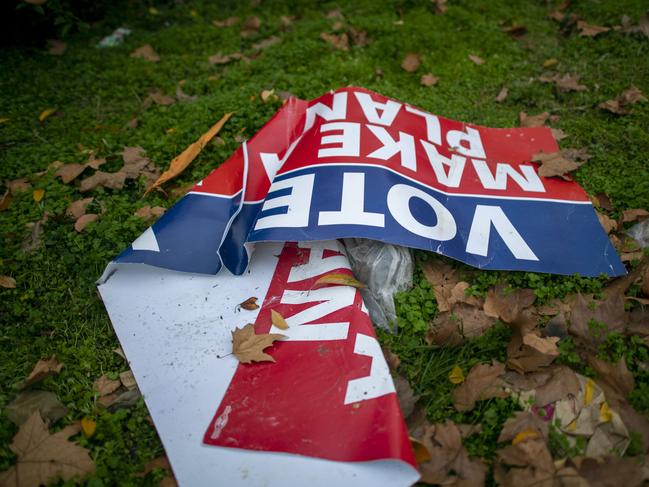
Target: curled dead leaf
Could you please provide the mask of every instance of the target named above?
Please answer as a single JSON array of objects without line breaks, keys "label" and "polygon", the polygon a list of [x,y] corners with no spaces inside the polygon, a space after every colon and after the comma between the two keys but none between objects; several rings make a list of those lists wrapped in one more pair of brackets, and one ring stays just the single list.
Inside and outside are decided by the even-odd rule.
[{"label": "curled dead leaf", "polygon": [[58,361],[54,355],[48,359],[42,359],[38,361],[28,376],[20,387],[23,388],[34,384],[52,375],[58,374],[63,367],[63,364],[58,362]]},{"label": "curled dead leaf", "polygon": [[271,309],[271,320],[273,325],[277,328],[281,330],[285,330],[289,328],[288,324],[284,318],[280,313],[273,309]]},{"label": "curled dead leaf", "polygon": [[250,297],[238,305],[242,308],[250,311],[258,309],[260,307],[257,303],[257,297]]},{"label": "curled dead leaf", "polygon": [[357,280],[353,276],[346,274],[339,274],[334,273],[330,274],[327,274],[321,277],[315,282],[314,287],[318,287],[329,284],[337,285],[350,286],[357,288],[365,288],[366,285]]},{"label": "curled dead leaf", "polygon": [[273,357],[263,352],[263,350],[273,345],[274,341],[283,339],[286,336],[279,334],[256,334],[252,324],[248,324],[241,329],[237,327],[232,333],[233,351],[233,355],[238,359],[240,363],[247,364],[254,362],[261,362],[265,361],[276,362]]}]

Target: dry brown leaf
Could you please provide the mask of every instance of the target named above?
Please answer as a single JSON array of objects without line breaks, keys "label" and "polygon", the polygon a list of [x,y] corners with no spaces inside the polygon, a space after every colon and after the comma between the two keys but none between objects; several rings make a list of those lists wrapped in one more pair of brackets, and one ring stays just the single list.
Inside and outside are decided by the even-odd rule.
[{"label": "dry brown leaf", "polygon": [[344,17],[340,9],[341,8],[336,8],[327,12],[326,17],[328,19],[337,19],[335,18],[343,19]]},{"label": "dry brown leaf", "polygon": [[489,289],[484,304],[484,311],[487,316],[499,319],[506,323],[512,323],[519,315],[524,310],[532,305],[536,299],[534,291],[530,289],[516,289],[510,292],[505,292],[505,286],[499,285],[494,288]]},{"label": "dry brown leaf", "polygon": [[[614,454],[611,454],[596,458],[582,457],[568,458],[566,461],[580,477],[584,479],[584,484],[575,484],[574,487],[593,486],[593,487],[626,486],[628,487],[645,485],[647,478],[646,462],[640,462],[637,458],[621,457]],[[565,487],[573,487],[573,484],[566,484]]]},{"label": "dry brown leaf", "polygon": [[446,4],[448,0],[431,0],[433,5],[433,11],[435,14],[440,15],[444,13],[448,10],[448,8]]},{"label": "dry brown leaf", "polygon": [[212,23],[215,26],[220,28],[223,27],[227,27],[235,25],[239,22],[239,18],[235,16],[231,16],[223,20],[213,20]]},{"label": "dry brown leaf", "polygon": [[607,234],[609,234],[613,231],[617,230],[618,227],[617,222],[603,213],[596,211],[597,216],[600,223],[604,229]]},{"label": "dry brown leaf", "polygon": [[495,320],[485,315],[481,308],[464,303],[459,303],[454,305],[451,311],[439,312],[431,323],[425,340],[430,344],[446,346],[456,346],[462,343],[467,339],[481,336],[484,332],[495,324]]},{"label": "dry brown leaf", "polygon": [[199,97],[195,95],[188,95],[182,90],[182,86],[185,84],[185,80],[180,80],[177,85],[175,95],[176,93],[176,97],[179,101],[190,102],[196,101]]},{"label": "dry brown leaf", "polygon": [[433,288],[434,295],[440,312],[450,311],[455,304],[460,303],[464,303],[473,306],[482,306],[482,302],[476,297],[466,295],[469,284],[460,280],[457,271],[452,266],[440,259],[430,259],[425,261],[420,261],[420,266],[426,278]]},{"label": "dry brown leaf", "polygon": [[166,472],[166,476],[159,483],[158,487],[177,487],[177,482],[174,476],[169,462],[166,456],[162,456],[154,459],[148,462],[144,467],[143,471],[134,475],[137,477],[143,477],[155,469],[161,469]]},{"label": "dry brown leaf", "polygon": [[274,341],[283,339],[286,336],[279,334],[271,334],[267,333],[261,334],[255,334],[254,325],[248,324],[241,329],[237,327],[232,333],[233,353],[240,363],[247,364],[252,362],[275,361],[273,357],[263,352],[263,350],[273,345]]},{"label": "dry brown leaf", "polygon": [[90,153],[89,157],[86,163],[82,164],[74,163],[61,165],[53,176],[57,177],[61,177],[62,182],[66,184],[72,181],[76,178],[87,168],[97,169],[107,161],[103,158],[96,158],[94,153]]},{"label": "dry brown leaf", "polygon": [[408,418],[413,413],[416,404],[419,398],[414,392],[408,380],[403,375],[398,374],[393,377],[397,396],[402,413],[404,418]]},{"label": "dry brown leaf", "polygon": [[507,354],[507,366],[512,369],[522,374],[528,372],[534,372],[550,365],[559,355],[559,351],[557,347],[558,337],[541,337],[532,331],[521,336],[519,333],[514,333],[508,345]]},{"label": "dry brown leaf", "polygon": [[262,40],[252,45],[252,49],[259,51],[263,50],[273,45],[278,44],[281,40],[282,39],[277,36],[272,36],[270,37]]},{"label": "dry brown leaf", "polygon": [[385,344],[381,348],[384,356],[389,367],[392,372],[396,371],[399,367],[401,363],[400,357],[389,349]]},{"label": "dry brown leaf", "polygon": [[420,442],[428,451],[430,459],[420,464],[421,482],[429,484],[437,484],[461,487],[484,485],[487,468],[481,459],[472,460],[462,444],[460,430],[453,422],[449,421],[444,424],[440,423],[428,426],[425,430]]},{"label": "dry brown leaf", "polygon": [[126,371],[122,372],[119,375],[120,380],[122,385],[129,390],[138,387],[133,373],[130,369]]},{"label": "dry brown leaf", "polygon": [[82,193],[96,188],[102,186],[108,188],[118,190],[123,188],[127,176],[123,172],[109,173],[101,171],[97,171],[91,176],[82,180],[80,184],[79,189]]},{"label": "dry brown leaf", "polygon": [[156,206],[152,207],[147,205],[136,211],[134,215],[146,221],[149,221],[158,218],[164,214],[166,210],[165,208],[160,206]]},{"label": "dry brown leaf", "polygon": [[65,416],[69,411],[58,399],[56,395],[50,391],[34,390],[30,390],[19,393],[15,399],[5,407],[4,412],[9,420],[18,426],[22,425],[35,411],[39,411],[44,420],[51,424]]},{"label": "dry brown leaf", "polygon": [[271,320],[273,325],[277,328],[283,330],[285,330],[289,328],[289,326],[282,315],[280,313],[273,309],[271,309]]},{"label": "dry brown leaf", "polygon": [[7,187],[12,194],[23,192],[31,189],[31,185],[26,178],[18,178],[20,179],[11,180],[6,182]]},{"label": "dry brown leaf", "polygon": [[0,211],[6,210],[9,206],[13,198],[11,193],[9,189],[8,188],[0,199]]},{"label": "dry brown leaf", "polygon": [[336,48],[345,51],[349,51],[349,39],[346,33],[338,34],[340,35],[325,33],[327,32],[323,32],[319,35],[321,39],[330,44]]},{"label": "dry brown leaf", "polygon": [[403,60],[401,64],[402,69],[406,71],[411,73],[417,71],[421,64],[420,56],[416,53],[408,53]]},{"label": "dry brown leaf", "polygon": [[598,381],[603,387],[607,400],[612,401],[614,394],[618,400],[625,398],[632,392],[635,386],[635,381],[633,376],[627,367],[625,358],[623,357],[616,363],[607,362],[599,359],[593,355],[588,355],[588,363],[596,373],[599,380]]},{"label": "dry brown leaf", "polygon": [[240,53],[236,52],[228,55],[217,54],[209,57],[208,62],[213,65],[216,64],[226,64],[234,60],[240,60],[249,61],[249,59]]},{"label": "dry brown leaf", "polygon": [[[553,153],[538,153],[533,156],[532,162],[536,162],[541,164],[537,173],[543,177],[561,177],[566,180],[571,180],[566,174],[570,172],[574,171],[580,167],[586,162],[587,158],[580,157],[575,151],[568,149]],[[577,156],[576,159],[572,157]]]},{"label": "dry brown leaf", "polygon": [[353,26],[348,26],[348,32],[349,36],[353,45],[360,47],[366,46],[370,41],[366,31],[360,31],[356,30]]},{"label": "dry brown leaf", "polygon": [[0,275],[0,287],[11,289],[17,288],[16,287],[16,280],[13,278],[9,276],[4,275]]},{"label": "dry brown leaf", "polygon": [[568,133],[567,135],[562,129],[552,128],[551,127],[551,131],[553,136],[556,141],[559,141],[564,139],[568,137]]},{"label": "dry brown leaf", "polygon": [[114,392],[121,386],[121,380],[115,380],[111,379],[105,374],[94,381],[93,385],[93,389],[99,393],[100,397],[105,396]]},{"label": "dry brown leaf", "polygon": [[515,38],[519,38],[523,36],[527,33],[527,29],[525,25],[515,24],[510,26],[504,27],[502,29],[503,32]]},{"label": "dry brown leaf", "polygon": [[580,75],[574,75],[568,74],[562,75],[556,74],[552,76],[543,76],[539,77],[539,80],[544,83],[554,83],[557,88],[561,91],[586,91],[588,88],[584,85],[578,84],[581,77]]},{"label": "dry brown leaf", "polygon": [[637,25],[631,25],[631,20],[627,15],[623,16],[622,21],[622,32],[627,33],[638,33],[643,35],[649,39],[649,12],[644,17],[642,17]]},{"label": "dry brown leaf", "polygon": [[255,310],[259,308],[260,307],[257,303],[257,297],[250,297],[238,305],[242,308],[249,311]]},{"label": "dry brown leaf", "polygon": [[262,91],[260,95],[261,100],[266,103],[266,102],[278,100],[280,98],[275,94],[274,89],[270,90],[262,90]]},{"label": "dry brown leaf", "polygon": [[595,37],[603,33],[610,31],[609,27],[598,26],[589,24],[585,21],[581,20],[577,22],[577,27],[579,31],[579,35],[582,37]]},{"label": "dry brown leaf", "polygon": [[213,126],[196,141],[185,149],[182,153],[172,160],[168,169],[147,189],[146,194],[182,173],[201,151],[210,140],[218,133],[226,122],[231,117],[232,113],[227,113]]},{"label": "dry brown leaf", "polygon": [[439,78],[435,76],[431,73],[427,73],[427,74],[422,75],[420,80],[420,84],[427,87],[434,86],[438,83],[439,79]]},{"label": "dry brown leaf", "polygon": [[258,31],[261,26],[261,21],[259,17],[255,16],[248,16],[244,21],[242,25],[243,28],[242,35],[246,36],[253,33]]},{"label": "dry brown leaf", "polygon": [[506,87],[502,87],[500,91],[497,96],[496,95],[495,101],[499,103],[503,102],[507,97],[508,95],[508,88]]},{"label": "dry brown leaf", "polygon": [[160,61],[160,57],[153,48],[150,44],[146,44],[133,51],[130,55],[130,57],[135,58],[139,58],[144,59],[148,61],[156,63]]},{"label": "dry brown leaf", "polygon": [[498,483],[504,487],[525,486],[552,486],[557,485],[553,480],[555,476],[556,470],[552,457],[545,442],[539,438],[532,438],[507,446],[498,452],[498,464],[509,466],[509,470],[498,479]]},{"label": "dry brown leaf", "polygon": [[23,241],[21,245],[21,249],[26,253],[30,253],[36,250],[41,246],[42,242],[41,237],[44,230],[44,225],[48,220],[50,215],[46,212],[41,219],[36,222],[31,222],[26,224],[26,226],[30,231],[30,232]]},{"label": "dry brown leaf", "polygon": [[[536,406],[544,406],[570,395],[576,396],[580,389],[580,383],[578,378],[574,371],[568,367],[553,365],[546,370],[550,375],[544,383],[536,387],[534,392],[535,402]],[[543,372],[539,372],[536,374],[543,374]]]},{"label": "dry brown leaf", "polygon": [[34,384],[49,376],[57,374],[61,371],[63,364],[58,362],[58,361],[54,355],[48,359],[42,359],[38,361],[29,375],[21,386],[23,388]]},{"label": "dry brown leaf", "polygon": [[526,112],[519,112],[519,125],[522,127],[540,127],[544,126],[546,122],[550,115],[547,111],[540,114],[533,116],[528,116]]},{"label": "dry brown leaf", "polygon": [[477,65],[481,65],[485,63],[485,61],[481,58],[475,55],[471,54],[467,56],[473,63]]},{"label": "dry brown leaf", "polygon": [[315,288],[329,284],[349,286],[357,288],[364,288],[367,286],[356,279],[352,276],[347,274],[341,274],[333,273],[324,275],[315,282],[314,287]]},{"label": "dry brown leaf", "polygon": [[84,214],[75,221],[74,228],[79,234],[91,223],[96,221],[100,217],[96,214]]},{"label": "dry brown leaf", "polygon": [[619,115],[625,115],[631,113],[631,110],[627,106],[640,102],[646,102],[647,98],[642,94],[641,90],[633,86],[623,92],[614,99],[603,102],[598,105],[599,108],[606,110]]},{"label": "dry brown leaf", "polygon": [[58,56],[63,55],[67,48],[67,44],[59,40],[53,39],[47,39],[48,47],[48,53],[52,55],[56,55]]},{"label": "dry brown leaf", "polygon": [[513,417],[509,418],[505,423],[497,441],[500,442],[508,442],[513,440],[522,432],[529,430],[536,430],[539,437],[548,439],[549,425],[548,421],[543,419],[535,412],[528,410],[515,412]]},{"label": "dry brown leaf", "polygon": [[622,221],[625,223],[640,221],[642,221],[649,218],[649,211],[642,209],[631,209],[623,211],[622,216]]},{"label": "dry brown leaf", "polygon": [[69,204],[66,210],[66,215],[76,220],[85,214],[86,208],[94,199],[93,196],[79,200],[77,200]]},{"label": "dry brown leaf", "polygon": [[485,400],[494,397],[506,397],[507,393],[503,390],[499,377],[505,372],[505,365],[494,361],[492,365],[486,364],[477,364],[471,369],[464,382],[452,391],[453,406],[459,411],[469,411],[473,409],[477,400]]},{"label": "dry brown leaf", "polygon": [[41,485],[48,485],[57,480],[70,480],[75,477],[81,480],[95,472],[95,465],[86,449],[73,442],[68,441],[69,437],[79,432],[79,425],[71,425],[54,434],[50,434],[38,411],[35,411],[17,432],[10,446],[11,450],[17,455],[16,464],[7,471],[0,474],[0,485],[8,487],[37,487]]},{"label": "dry brown leaf", "polygon": [[151,92],[145,100],[143,105],[146,109],[151,103],[154,103],[163,106],[168,106],[173,104],[177,101],[172,97],[164,94],[156,89]]},{"label": "dry brown leaf", "polygon": [[[609,289],[604,300],[594,300],[591,296],[577,295],[570,314],[570,322],[569,333],[578,338],[584,343],[595,346],[603,342],[608,332],[624,332],[626,322],[628,318],[624,308],[624,292],[613,292]],[[595,325],[591,324],[594,320]]]}]

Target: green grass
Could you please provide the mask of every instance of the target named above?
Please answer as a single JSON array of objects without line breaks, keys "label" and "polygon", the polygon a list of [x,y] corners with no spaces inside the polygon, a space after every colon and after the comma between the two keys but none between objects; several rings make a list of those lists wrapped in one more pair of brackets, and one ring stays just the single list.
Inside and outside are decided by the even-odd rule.
[{"label": "green grass", "polygon": [[[611,32],[594,39],[562,34],[559,25],[546,16],[555,7],[538,1],[451,1],[445,15],[433,15],[428,1],[283,2],[276,0],[253,6],[239,2],[172,2],[156,5],[159,15],[150,15],[147,6],[134,3],[114,8],[103,21],[66,39],[69,50],[61,57],[50,56],[41,48],[4,49],[0,54],[0,118],[11,119],[0,125],[0,181],[24,177],[46,192],[43,201],[36,205],[29,191],[16,196],[8,210],[0,212],[0,274],[11,275],[19,282],[16,290],[0,289],[0,410],[17,395],[17,387],[38,359],[54,354],[66,365],[60,375],[46,380],[41,387],[53,391],[71,411],[59,424],[88,416],[98,418],[98,435],[86,441],[99,467],[89,486],[155,484],[153,473],[143,480],[132,474],[163,451],[143,405],[113,414],[97,408],[90,384],[103,373],[118,373],[128,366],[112,351],[118,344],[93,284],[107,263],[148,226],[132,214],[144,204],[169,206],[175,202],[156,193],[143,198],[143,181],[129,182],[123,191],[95,190],[93,209],[102,212],[100,220],[78,235],[64,212],[68,203],[82,196],[73,185],[63,185],[49,173],[37,177],[52,161],[81,162],[87,157],[80,147],[98,152],[115,170],[122,147],[140,145],[161,169],[227,111],[236,112],[220,135],[225,145],[210,144],[177,182],[181,185],[202,178],[235,150],[235,135],[252,136],[276,110],[280,103],[263,103],[258,96],[263,89],[286,91],[307,99],[344,85],[360,85],[447,117],[490,126],[516,126],[520,110],[535,114],[546,110],[562,118],[552,125],[570,134],[561,147],[587,147],[593,157],[576,175],[589,194],[607,192],[614,204],[613,217],[627,208],[649,208],[649,103],[634,105],[632,114],[620,117],[598,110],[597,104],[634,85],[649,95],[649,41],[638,36]],[[482,423],[484,432],[467,440],[469,451],[492,459],[501,425],[516,406],[509,400],[484,401],[471,413],[458,414],[451,406],[448,373],[457,362],[466,373],[475,362],[504,358],[508,330],[499,327],[455,351],[429,348],[423,340],[426,325],[436,311],[431,289],[418,273],[416,289],[398,297],[400,334],[380,336],[402,358],[403,370],[434,420]],[[472,291],[479,295],[499,280],[513,287],[532,287],[543,301],[578,290],[598,293],[603,280],[521,273],[468,272]],[[636,20],[644,13],[645,1],[573,1],[570,9],[594,24],[616,24],[624,13]],[[334,24],[322,13],[339,6],[348,24],[367,32],[372,42],[345,52],[336,50],[318,38]],[[534,79],[544,73],[543,60],[557,58],[557,72],[580,74],[588,92],[560,93]],[[250,63],[236,62],[226,66],[211,66],[207,56],[238,51],[250,54],[253,43],[276,34],[282,39]],[[140,110],[142,101],[153,87],[173,96],[177,82],[185,78],[184,92],[199,96],[198,101]],[[263,20],[260,31],[245,39],[239,36],[240,26],[216,29],[210,21],[231,16],[257,15]],[[51,216],[45,227],[42,247],[31,255],[21,251],[27,223],[39,220],[46,211]],[[8,446],[16,428],[0,413],[0,471],[14,461]],[[93,47],[100,38],[123,24],[134,30],[122,46],[101,50]],[[163,59],[157,65],[129,57],[129,53],[146,42],[152,45]],[[399,65],[407,52],[418,52],[423,60],[419,72],[409,75]],[[504,23],[525,24],[529,33],[520,41],[500,31]],[[428,71],[441,78],[437,87],[421,87],[418,78]],[[45,108],[58,108],[58,113],[40,125],[37,116]],[[299,17],[287,31],[281,27],[282,14]],[[502,104],[493,101],[502,86],[509,87],[509,96]],[[481,67],[469,62],[467,54],[476,54],[487,61]],[[646,394],[639,393],[634,403],[646,412]],[[136,130],[124,127],[136,115],[140,123]],[[640,391],[646,391],[649,379],[643,379]]]}]

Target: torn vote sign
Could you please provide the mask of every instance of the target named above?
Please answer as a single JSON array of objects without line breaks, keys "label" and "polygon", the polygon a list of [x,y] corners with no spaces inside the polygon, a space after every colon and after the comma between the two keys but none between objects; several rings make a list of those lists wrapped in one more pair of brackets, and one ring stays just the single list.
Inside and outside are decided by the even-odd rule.
[{"label": "torn vote sign", "polygon": [[625,269],[600,224],[585,192],[576,182],[538,176],[537,165],[530,161],[535,153],[559,150],[549,128],[492,129],[449,120],[360,88],[344,88],[308,102],[291,98],[253,138],[239,148],[232,157],[204,179],[115,261],[143,263],[170,269],[202,273],[216,273],[223,265],[236,275],[246,271],[254,243],[268,241],[306,241],[350,237],[362,237],[437,252],[479,268],[528,271],[591,276],[625,274]]}]

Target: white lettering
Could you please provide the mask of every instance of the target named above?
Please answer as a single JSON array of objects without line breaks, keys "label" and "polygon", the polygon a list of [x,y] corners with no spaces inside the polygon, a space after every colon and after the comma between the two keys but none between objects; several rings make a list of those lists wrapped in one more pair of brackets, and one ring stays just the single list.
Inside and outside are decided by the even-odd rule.
[{"label": "white lettering", "polygon": [[[427,141],[421,140],[422,145],[426,152],[430,163],[435,173],[437,180],[442,184],[448,187],[459,187],[463,173],[466,161],[465,157],[453,153],[449,159],[439,154],[436,147]],[[448,166],[448,174],[446,171],[444,166]]]},{"label": "white lettering", "polygon": [[[448,146],[465,156],[479,158],[486,158],[482,142],[478,131],[470,127],[466,127],[466,131],[450,130],[446,136]],[[462,145],[464,141],[468,145]]]},{"label": "white lettering", "polygon": [[[397,184],[390,189],[388,193],[387,200],[388,207],[395,220],[407,230],[413,233],[423,237],[441,241],[445,241],[453,239],[457,232],[457,227],[454,219],[451,213],[438,201],[427,193],[415,187],[403,184]],[[425,225],[416,220],[411,211],[409,203],[412,198],[416,198],[420,199],[429,205],[436,215],[437,221],[435,225],[431,226]]]},{"label": "white lettering", "polygon": [[377,340],[370,336],[359,333],[358,332],[354,346],[354,353],[360,355],[371,357],[370,373],[368,376],[350,380],[348,383],[345,395],[344,404],[349,404],[361,401],[377,398],[395,392],[395,388],[389,370],[388,366],[382,353],[381,348]]},{"label": "white lettering", "polygon": [[341,244],[336,240],[322,241],[300,242],[298,246],[301,248],[309,249],[309,256],[307,264],[292,267],[288,279],[289,283],[303,280],[336,270],[341,269],[350,269],[350,266],[345,255],[331,255],[327,257],[323,257],[325,249],[343,254],[343,250]]},{"label": "white lettering", "polygon": [[511,177],[524,191],[537,192],[546,192],[543,184],[533,167],[529,165],[523,165],[519,166],[522,174],[509,164],[499,162],[496,166],[496,173],[494,177],[487,165],[486,161],[472,159],[472,163],[484,188],[503,190],[507,189],[508,177]]},{"label": "white lettering", "polygon": [[306,111],[306,117],[304,131],[305,132],[311,128],[314,124],[316,116],[319,116],[328,121],[345,119],[347,111],[347,93],[337,93],[333,95],[333,102],[331,108],[320,102],[317,103],[308,107]]},{"label": "white lettering", "polygon": [[287,207],[286,213],[269,215],[257,219],[255,226],[255,230],[279,227],[304,227],[308,226],[313,188],[315,176],[312,174],[308,174],[278,181],[273,182],[268,192],[270,197],[272,192],[288,188],[292,188],[290,194],[273,198],[271,197],[265,200],[261,211],[282,207]]},{"label": "white lettering", "polygon": [[365,173],[344,173],[343,177],[342,190],[341,206],[339,211],[321,211],[319,214],[318,225],[328,225],[351,224],[381,227],[385,226],[383,213],[364,212],[365,178]]},{"label": "white lettering", "polygon": [[499,206],[495,206],[477,205],[474,215],[469,235],[467,241],[466,252],[477,255],[487,256],[490,237],[490,232],[492,224],[508,248],[517,259],[539,261],[537,257],[526,243]]},{"label": "white lettering", "polygon": [[[385,103],[374,101],[369,94],[356,92],[355,95],[360,105],[367,120],[372,123],[388,126],[392,124],[402,105],[399,103],[388,99]],[[378,110],[383,111],[379,117]]]},{"label": "white lettering", "polygon": [[319,149],[318,154],[318,158],[329,157],[345,157],[347,156],[358,157],[360,152],[360,124],[348,122],[334,122],[321,125],[320,132],[342,131],[342,134],[323,136],[321,140],[321,145],[340,144],[339,146]]},{"label": "white lettering", "polygon": [[400,154],[400,161],[402,166],[415,171],[417,170],[417,164],[416,160],[414,139],[412,135],[399,131],[399,140],[395,141],[390,135],[385,128],[371,125],[366,125],[379,140],[384,145],[367,156],[368,157],[387,160],[398,153]]},{"label": "white lettering", "polygon": [[425,112],[419,110],[408,105],[406,105],[405,108],[407,112],[423,117],[425,119],[427,132],[427,139],[432,142],[438,145],[442,144],[441,130],[440,125],[439,118],[435,115]]}]

